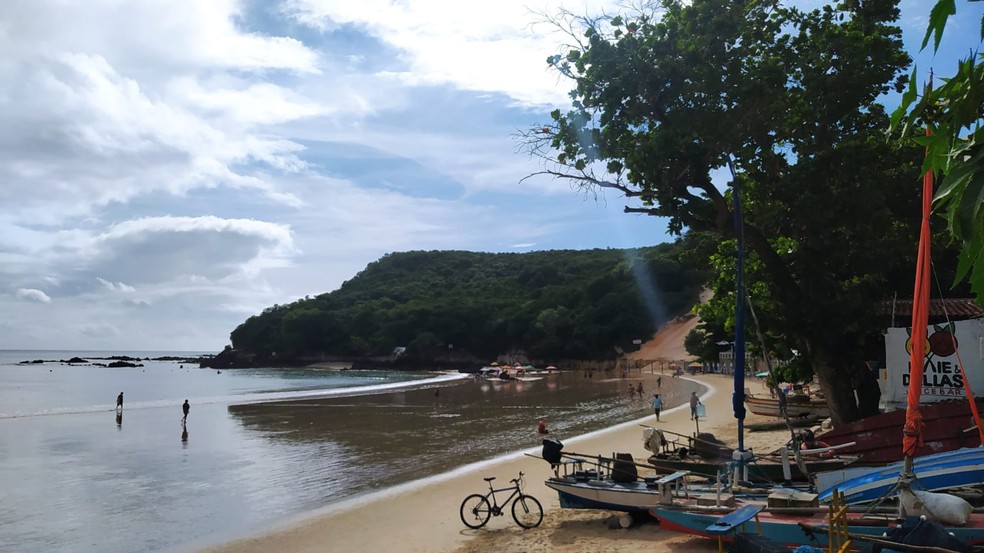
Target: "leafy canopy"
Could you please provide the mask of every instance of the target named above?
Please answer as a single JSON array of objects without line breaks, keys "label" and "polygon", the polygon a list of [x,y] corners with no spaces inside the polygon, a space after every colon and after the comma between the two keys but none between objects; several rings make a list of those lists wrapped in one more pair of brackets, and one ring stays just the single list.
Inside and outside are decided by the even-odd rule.
[{"label": "leafy canopy", "polygon": [[[902,91],[909,59],[902,47],[896,0],[843,1],[806,12],[777,1],[664,0],[616,17],[587,18],[564,14],[554,20],[572,39],[566,53],[550,57],[547,63],[574,82],[571,110],[552,112],[550,124],[535,126],[523,136],[530,153],[544,159],[543,174],[568,179],[587,190],[615,190],[627,198],[626,212],[668,217],[671,231],[713,232],[722,239],[734,239],[730,186],[741,183],[745,217],[742,230],[748,257],[747,291],[772,342],[766,348],[795,348],[817,373],[839,422],[857,416],[851,387],[862,358],[879,338],[875,306],[896,291],[911,290],[911,263],[918,210],[918,151],[900,149],[884,140],[889,120],[877,98],[891,90]],[[714,302],[701,313],[727,323],[724,313],[734,309],[734,281],[726,276],[736,252],[734,242],[719,253]]]},{"label": "leafy canopy", "polygon": [[[917,68],[913,68],[909,85],[899,106],[892,115],[893,126],[904,141],[911,141],[927,149],[923,170],[945,176],[935,195],[935,206],[944,212],[951,235],[962,245],[957,282],[967,278],[980,303],[984,293],[984,264],[981,257],[984,247],[984,166],[984,60],[980,47],[984,39],[984,16],[982,14],[980,39],[966,58],[959,60],[955,74],[942,80],[942,85],[926,88],[920,97],[917,87]],[[938,0],[932,9],[922,48],[934,37],[934,49],[938,49],[948,18],[956,13],[955,0]]]}]

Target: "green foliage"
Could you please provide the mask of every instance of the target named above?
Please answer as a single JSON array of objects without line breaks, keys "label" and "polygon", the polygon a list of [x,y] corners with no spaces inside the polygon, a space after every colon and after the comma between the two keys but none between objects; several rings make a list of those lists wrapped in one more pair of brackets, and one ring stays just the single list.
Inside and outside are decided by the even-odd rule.
[{"label": "green foliage", "polygon": [[688,264],[679,260],[693,247],[685,239],[676,243],[632,250],[547,251],[524,254],[500,254],[461,252],[410,252],[389,254],[374,262],[334,292],[272,308],[244,322],[230,334],[234,348],[266,357],[291,358],[322,355],[345,357],[391,354],[396,347],[407,347],[407,355],[431,359],[450,354],[488,360],[518,349],[537,359],[584,359],[612,357],[614,346],[629,348],[633,339],[649,337],[660,323],[689,309],[696,301],[701,286],[707,277],[706,265]]},{"label": "green foliage", "polygon": [[721,352],[727,350],[732,345],[720,345],[719,342],[730,341],[723,331],[713,332],[709,331],[707,325],[702,323],[702,324],[690,331],[684,341],[684,345],[685,349],[689,355],[695,356],[702,361],[711,362],[718,362]]},{"label": "green foliage", "polygon": [[[984,263],[980,262],[984,248],[984,212],[980,209],[984,201],[984,92],[984,53],[979,50],[984,37],[984,16],[982,16],[980,39],[967,57],[959,61],[956,74],[943,80],[943,86],[927,88],[921,96],[917,92],[915,67],[909,86],[892,118],[893,128],[904,141],[910,140],[925,148],[926,154],[923,169],[944,177],[935,198],[936,207],[944,211],[950,233],[962,245],[957,281],[967,278],[980,303],[984,297]],[[923,47],[935,35],[934,48],[938,48],[948,17],[957,13],[954,0],[938,0],[931,12]]]},{"label": "green foliage", "polygon": [[775,2],[720,0],[661,0],[659,11],[623,13],[616,19],[567,17],[570,35],[579,39],[572,55],[552,59],[553,67],[574,81],[572,109],[553,112],[550,133],[527,133],[531,152],[557,152],[555,157],[544,156],[546,174],[571,180],[584,188],[612,188],[631,201],[624,211],[667,217],[671,231],[700,231],[731,239],[712,259],[716,269],[714,303],[700,308],[711,329],[727,329],[733,325],[735,240],[731,198],[716,176],[730,169],[742,186],[747,292],[756,308],[770,351],[801,350],[804,364],[816,370],[839,423],[856,417],[852,388],[861,353],[880,340],[877,305],[895,292],[911,291],[911,271],[918,216],[918,152],[884,142],[889,121],[877,98],[892,90],[903,90],[908,57],[902,48],[896,0],[844,1],[807,12]]}]

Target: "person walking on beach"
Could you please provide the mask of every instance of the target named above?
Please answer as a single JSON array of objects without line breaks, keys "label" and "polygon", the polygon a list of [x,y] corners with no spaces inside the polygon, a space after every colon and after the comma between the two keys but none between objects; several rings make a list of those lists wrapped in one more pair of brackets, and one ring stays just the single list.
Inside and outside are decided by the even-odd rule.
[{"label": "person walking on beach", "polygon": [[663,404],[662,400],[659,394],[654,394],[652,401],[652,405],[658,423],[660,420],[660,415]]},{"label": "person walking on beach", "polygon": [[116,406],[116,410],[121,412],[123,409],[123,392],[120,392],[118,396],[117,395]]},{"label": "person walking on beach", "polygon": [[692,421],[697,419],[697,406],[701,404],[701,403],[695,391],[693,391],[690,397],[690,401],[691,417]]},{"label": "person walking on beach", "polygon": [[639,399],[643,399],[644,395],[644,391],[642,382],[639,382],[636,389]]},{"label": "person walking on beach", "polygon": [[658,376],[656,380],[658,390],[659,389],[661,389],[661,386],[662,380],[661,376]]},{"label": "person walking on beach", "polygon": [[190,410],[190,406],[188,400],[186,399],[183,404],[182,408],[183,414],[182,423],[183,425],[186,421]]}]

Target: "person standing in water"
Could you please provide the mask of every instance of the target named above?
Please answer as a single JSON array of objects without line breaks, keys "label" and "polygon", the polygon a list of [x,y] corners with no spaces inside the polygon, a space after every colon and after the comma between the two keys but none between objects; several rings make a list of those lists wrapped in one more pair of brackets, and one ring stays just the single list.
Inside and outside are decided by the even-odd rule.
[{"label": "person standing in water", "polygon": [[120,392],[118,396],[117,395],[116,406],[116,410],[121,412],[123,409],[123,392]]},{"label": "person standing in water", "polygon": [[186,422],[190,409],[190,405],[187,399],[184,402],[182,407],[183,415],[182,423],[184,424]]}]

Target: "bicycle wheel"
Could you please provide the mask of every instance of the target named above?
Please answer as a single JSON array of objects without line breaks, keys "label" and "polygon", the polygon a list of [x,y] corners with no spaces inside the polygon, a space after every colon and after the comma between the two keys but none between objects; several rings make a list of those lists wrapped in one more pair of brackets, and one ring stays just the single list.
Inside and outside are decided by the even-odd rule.
[{"label": "bicycle wheel", "polygon": [[540,524],[543,518],[543,510],[539,501],[531,495],[521,495],[512,503],[512,515],[516,523],[520,526],[527,529],[536,527]]},{"label": "bicycle wheel", "polygon": [[469,528],[478,529],[485,525],[490,520],[492,507],[484,495],[476,494],[472,494],[465,498],[461,505],[460,512],[460,516],[463,523]]}]

